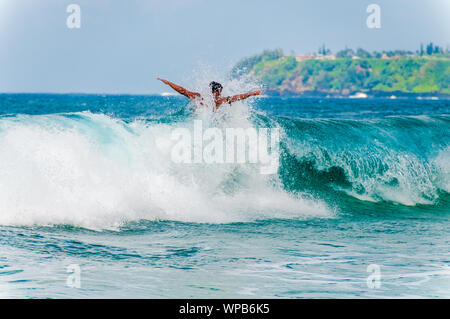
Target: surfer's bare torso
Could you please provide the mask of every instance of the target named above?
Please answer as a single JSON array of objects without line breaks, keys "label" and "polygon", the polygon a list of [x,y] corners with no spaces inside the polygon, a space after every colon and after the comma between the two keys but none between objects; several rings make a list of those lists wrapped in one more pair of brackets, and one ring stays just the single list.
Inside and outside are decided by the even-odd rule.
[{"label": "surfer's bare torso", "polygon": [[[221,95],[222,89],[222,85],[216,82],[211,82],[210,85],[212,93],[214,98],[215,106],[215,110],[219,108],[222,104],[226,103],[230,104],[237,101],[245,99],[252,96],[260,95],[262,92],[261,90],[230,96],[224,97]],[[173,89],[179,93],[185,96],[191,100],[195,100],[200,106],[205,106],[205,101],[201,94],[197,92],[193,92],[186,89],[185,88],[166,80],[159,78],[156,79],[168,85]]]}]

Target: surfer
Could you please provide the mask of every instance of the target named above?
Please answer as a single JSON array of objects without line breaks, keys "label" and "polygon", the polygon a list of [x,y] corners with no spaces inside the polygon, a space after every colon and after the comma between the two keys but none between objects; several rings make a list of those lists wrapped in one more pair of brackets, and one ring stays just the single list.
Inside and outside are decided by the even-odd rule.
[{"label": "surfer", "polygon": [[[230,104],[237,101],[246,99],[252,96],[260,95],[262,92],[261,90],[230,96],[224,97],[221,95],[223,87],[220,83],[213,81],[209,84],[214,98],[215,104],[215,109],[216,109],[225,102]],[[156,79],[159,80],[168,85],[173,89],[179,93],[187,97],[191,100],[195,100],[196,99],[200,100],[200,105],[204,105],[202,104],[203,99],[200,93],[190,91],[178,85],[166,80],[159,78]]]}]

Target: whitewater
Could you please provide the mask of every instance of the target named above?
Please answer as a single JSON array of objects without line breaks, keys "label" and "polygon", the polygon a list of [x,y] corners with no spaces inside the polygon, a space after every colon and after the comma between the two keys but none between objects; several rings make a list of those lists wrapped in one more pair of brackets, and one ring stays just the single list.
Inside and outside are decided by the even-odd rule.
[{"label": "whitewater", "polygon": [[[207,109],[195,111],[185,98],[152,96],[1,94],[0,99],[0,287],[2,297],[270,297],[390,297],[449,297],[450,285],[448,238],[450,203],[450,102],[411,99],[373,100],[277,98],[260,98],[225,106],[218,113]],[[208,127],[276,128],[281,132],[278,165],[274,174],[261,174],[258,165],[250,163],[175,163],[171,157],[173,131],[178,128],[194,129],[194,122],[200,120]],[[367,265],[380,265],[383,275],[382,288],[372,289],[366,284]],[[66,266],[78,264],[83,272],[81,289],[66,286]]]}]

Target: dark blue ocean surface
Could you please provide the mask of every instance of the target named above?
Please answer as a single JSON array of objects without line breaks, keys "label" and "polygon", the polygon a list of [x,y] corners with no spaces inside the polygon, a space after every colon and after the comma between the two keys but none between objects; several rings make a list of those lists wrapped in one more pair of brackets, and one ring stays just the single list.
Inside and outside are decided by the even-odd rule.
[{"label": "dark blue ocean surface", "polygon": [[[11,114],[28,114],[32,115],[89,111],[93,113],[100,113],[109,114],[122,118],[131,118],[139,116],[160,116],[164,114],[169,114],[186,107],[187,101],[185,97],[167,97],[148,95],[95,95],[73,94],[0,94],[0,115]],[[297,118],[376,118],[394,115],[441,115],[450,113],[450,100],[412,99],[399,98],[395,99],[352,99],[290,98],[268,97],[266,98],[258,98],[257,102],[252,104],[259,109],[263,110],[269,115],[282,115]]]},{"label": "dark blue ocean surface", "polygon": [[[255,298],[450,297],[450,100],[389,99],[348,99],[260,98],[223,107],[218,113],[195,109],[182,97],[99,95],[0,94],[0,297],[69,298],[73,297],[140,298],[217,298],[222,297]],[[269,128],[281,131],[276,171],[265,176],[253,163],[175,163],[171,157],[172,133],[178,129],[192,129],[196,120],[203,120],[204,126]]]}]

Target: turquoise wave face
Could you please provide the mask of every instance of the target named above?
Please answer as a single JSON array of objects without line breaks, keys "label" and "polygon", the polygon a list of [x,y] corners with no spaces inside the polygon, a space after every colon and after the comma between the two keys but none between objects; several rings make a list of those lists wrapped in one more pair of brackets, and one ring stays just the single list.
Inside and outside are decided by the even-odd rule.
[{"label": "turquoise wave face", "polygon": [[436,205],[441,197],[447,195],[450,189],[449,171],[450,155],[450,116],[399,116],[380,119],[353,120],[337,119],[309,119],[305,120],[279,119],[280,124],[284,127],[286,134],[280,174],[286,188],[291,191],[310,190],[319,192],[328,191],[343,193],[363,201],[387,201],[412,206],[419,204]]},{"label": "turquoise wave face", "polygon": [[[333,217],[345,211],[353,211],[352,205],[383,203],[388,205],[448,207],[450,148],[450,118],[447,114],[382,116],[366,118],[367,110],[358,118],[343,118],[338,101],[336,118],[312,118],[286,116],[293,110],[285,110],[280,102],[280,114],[267,115],[270,111],[254,108],[239,103],[218,113],[196,112],[185,106],[151,115],[131,112],[121,117],[87,111],[71,113],[33,114],[11,114],[0,117],[0,200],[4,212],[0,217],[0,223],[7,225],[29,225],[68,224],[90,228],[112,228],[141,220],[167,220],[221,223],[279,218]],[[252,164],[176,164],[171,159],[172,132],[178,128],[192,128],[195,119],[202,119],[206,125],[225,127],[279,128],[281,132],[281,150],[276,174],[265,176]],[[146,104],[140,99],[138,105]]]}]

